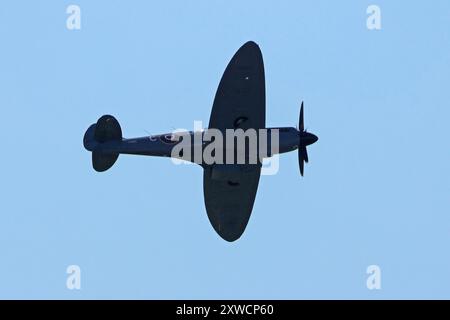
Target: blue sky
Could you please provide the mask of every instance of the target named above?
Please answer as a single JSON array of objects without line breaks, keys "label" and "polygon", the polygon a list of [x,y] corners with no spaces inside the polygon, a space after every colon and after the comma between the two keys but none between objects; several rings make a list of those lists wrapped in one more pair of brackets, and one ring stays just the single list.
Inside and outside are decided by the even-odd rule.
[{"label": "blue sky", "polygon": [[[55,1],[6,1],[0,7],[0,90],[2,153],[0,164],[0,298],[139,298],[279,298],[290,299],[313,298],[369,299],[414,298],[450,298],[450,206],[449,131],[450,105],[450,1],[287,1],[280,3],[269,1]],[[81,146],[85,129],[105,112],[119,119],[126,137],[171,131],[175,128],[192,128],[194,119],[208,123],[213,97],[223,71],[235,51],[248,39],[259,43],[265,59],[268,126],[293,126],[297,123],[300,100],[305,100],[305,125],[321,139],[308,149],[310,158],[304,179],[299,176],[296,152],[282,156],[278,175],[262,177],[250,223],[241,239],[230,244],[220,239],[209,224],[204,207],[200,166],[176,166],[168,159],[122,156],[111,170],[100,174],[91,169],[90,154]],[[371,31],[366,28],[366,7],[374,3],[381,8],[382,30]],[[81,30],[66,30],[67,5],[76,3],[81,9]],[[81,290],[66,289],[66,267],[75,264],[81,267]],[[366,289],[366,267],[375,264],[381,267],[381,290]]]}]

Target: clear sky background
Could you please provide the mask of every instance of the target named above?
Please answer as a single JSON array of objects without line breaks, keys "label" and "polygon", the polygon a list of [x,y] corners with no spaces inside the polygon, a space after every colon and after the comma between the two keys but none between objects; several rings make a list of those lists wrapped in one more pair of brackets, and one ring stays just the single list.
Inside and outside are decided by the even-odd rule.
[{"label": "clear sky background", "polygon": [[[179,1],[54,1],[3,1],[0,7],[0,97],[2,150],[0,164],[0,298],[291,298],[450,298],[450,148],[450,2],[446,0],[426,1]],[[131,156],[121,156],[114,167],[101,175],[91,168],[91,155],[81,146],[85,129],[104,113],[113,114],[121,124],[125,137],[167,132],[177,128],[192,129],[194,119],[208,123],[213,98],[223,70],[236,50],[249,39],[259,43],[266,63],[267,126],[296,126],[301,99],[305,101],[305,125],[321,139],[309,148],[310,161],[301,179],[295,151],[282,156],[278,175],[262,176],[252,216],[243,237],[235,243],[224,242],[211,228],[204,207],[200,166],[176,166],[168,159]],[[372,3],[381,7],[382,29],[374,32],[366,29],[366,7]],[[68,31],[66,8],[71,3],[81,6],[81,31]],[[381,290],[366,289],[366,267],[375,263],[381,267]],[[81,267],[81,290],[66,289],[66,267],[73,264]]]}]

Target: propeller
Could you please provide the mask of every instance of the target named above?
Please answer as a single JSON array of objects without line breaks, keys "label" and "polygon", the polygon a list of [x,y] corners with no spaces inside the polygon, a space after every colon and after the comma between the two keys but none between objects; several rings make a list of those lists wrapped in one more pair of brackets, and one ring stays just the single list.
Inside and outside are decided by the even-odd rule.
[{"label": "propeller", "polygon": [[299,166],[301,175],[304,176],[304,163],[308,163],[309,158],[308,157],[307,149],[306,147],[311,144],[315,143],[319,138],[315,135],[306,131],[304,125],[304,104],[302,100],[299,119],[298,130],[299,134],[298,157]]}]

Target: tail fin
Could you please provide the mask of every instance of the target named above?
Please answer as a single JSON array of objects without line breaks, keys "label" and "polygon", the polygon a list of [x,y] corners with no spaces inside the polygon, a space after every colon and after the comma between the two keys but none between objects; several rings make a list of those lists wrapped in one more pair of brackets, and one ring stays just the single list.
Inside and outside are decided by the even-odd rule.
[{"label": "tail fin", "polygon": [[122,131],[119,123],[112,115],[104,115],[98,119],[97,123],[90,126],[85,133],[83,141],[84,147],[88,150],[92,152],[92,163],[93,167],[96,171],[101,172],[108,170],[116,161],[119,155],[114,153],[103,153],[99,147],[103,143],[109,141],[118,140],[118,141],[122,140]]}]

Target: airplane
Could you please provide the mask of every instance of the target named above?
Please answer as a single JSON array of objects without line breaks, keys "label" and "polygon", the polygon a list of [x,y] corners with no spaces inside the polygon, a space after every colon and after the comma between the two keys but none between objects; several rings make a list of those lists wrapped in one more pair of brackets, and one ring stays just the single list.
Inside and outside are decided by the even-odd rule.
[{"label": "airplane", "polygon": [[[300,175],[304,175],[304,164],[309,161],[306,147],[318,141],[317,136],[305,130],[304,121],[303,101],[301,104],[298,127],[282,127],[266,128],[265,119],[265,78],[262,54],[258,45],[254,41],[249,41],[239,48],[225,69],[214,98],[208,129],[201,131],[202,136],[211,129],[224,133],[230,129],[255,130],[266,129],[270,138],[277,129],[278,137],[278,151],[266,154],[270,156],[297,150]],[[208,163],[204,161],[197,162],[203,169],[203,186],[205,206],[210,223],[219,236],[227,241],[232,242],[240,238],[248,223],[253,207],[261,174],[262,160],[258,157],[256,163],[249,163],[248,158],[249,148],[244,147],[245,159],[244,163]],[[172,133],[127,139],[123,137],[119,122],[112,115],[104,115],[88,128],[83,139],[84,148],[92,152],[92,164],[94,169],[100,173],[112,167],[120,154],[155,156],[189,159],[193,162],[191,158],[181,154],[174,155],[173,149],[187,137],[193,137],[196,133],[192,131],[186,132],[183,138]],[[201,146],[194,139],[189,139],[192,149],[199,148],[203,151],[211,142],[201,141]],[[224,149],[224,153],[231,151]]]}]

